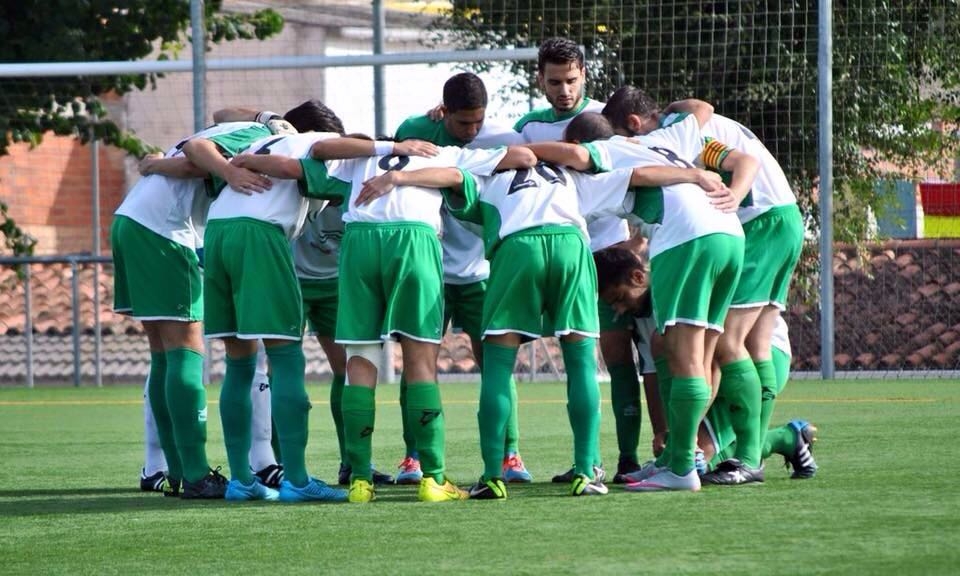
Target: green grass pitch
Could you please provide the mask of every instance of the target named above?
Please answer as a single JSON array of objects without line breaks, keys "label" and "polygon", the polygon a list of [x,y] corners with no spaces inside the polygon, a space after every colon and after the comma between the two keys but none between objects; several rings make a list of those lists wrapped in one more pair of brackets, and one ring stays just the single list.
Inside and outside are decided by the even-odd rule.
[{"label": "green grass pitch", "polygon": [[[370,505],[286,505],[259,503],[186,502],[138,492],[138,474],[142,459],[142,404],[138,387],[0,390],[0,574],[360,574],[728,574],[956,574],[960,568],[960,488],[956,438],[960,416],[960,382],[944,380],[847,380],[830,382],[796,381],[789,385],[776,408],[775,425],[797,416],[811,419],[821,430],[814,452],[821,470],[812,481],[790,480],[778,456],[768,461],[765,485],[706,488],[698,494],[630,494],[613,485],[607,497],[575,499],[548,479],[571,463],[571,435],[566,420],[562,383],[520,383],[521,452],[536,481],[532,486],[510,487],[507,502],[416,503],[415,487],[382,488]],[[475,480],[481,470],[476,425],[476,384],[444,384],[449,475],[465,487]],[[312,474],[334,481],[338,458],[325,385],[310,385],[313,402],[308,460]],[[374,454],[378,467],[390,471],[403,454],[396,385],[380,387]],[[208,451],[213,464],[225,464],[216,400],[219,390],[211,389]],[[607,398],[603,407],[603,451],[609,467],[616,463],[613,420]],[[641,457],[649,456],[650,434],[645,422],[641,444]]]}]

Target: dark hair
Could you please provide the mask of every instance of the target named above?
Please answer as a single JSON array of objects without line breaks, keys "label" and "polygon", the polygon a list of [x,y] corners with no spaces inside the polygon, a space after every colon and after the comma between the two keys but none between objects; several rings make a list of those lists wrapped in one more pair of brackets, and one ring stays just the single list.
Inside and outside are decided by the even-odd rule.
[{"label": "dark hair", "polygon": [[626,129],[628,125],[628,115],[646,116],[659,113],[659,107],[650,95],[641,89],[633,86],[623,86],[611,95],[601,113],[608,118],[614,128]]},{"label": "dark hair", "polygon": [[598,282],[598,290],[600,294],[608,288],[628,283],[633,271],[639,269],[646,272],[648,266],[643,256],[620,243],[598,251],[593,254],[597,272]]},{"label": "dark hair", "polygon": [[594,112],[584,112],[572,119],[564,131],[563,138],[565,142],[590,142],[596,140],[603,140],[608,139],[615,135],[612,127],[608,119],[601,114]]},{"label": "dark hair", "polygon": [[475,74],[467,72],[454,75],[445,82],[443,89],[443,104],[448,112],[457,112],[463,110],[473,110],[486,107],[488,103],[487,93],[483,81]]},{"label": "dark hair", "polygon": [[322,132],[334,132],[342,135],[345,131],[342,121],[333,111],[319,100],[309,100],[286,112],[283,118],[297,129],[300,133],[313,131]]},{"label": "dark hair", "polygon": [[584,68],[584,56],[580,49],[579,45],[573,41],[565,38],[556,37],[546,39],[540,44],[538,56],[538,70],[542,73],[545,69],[546,63],[563,65],[576,62],[579,68]]}]

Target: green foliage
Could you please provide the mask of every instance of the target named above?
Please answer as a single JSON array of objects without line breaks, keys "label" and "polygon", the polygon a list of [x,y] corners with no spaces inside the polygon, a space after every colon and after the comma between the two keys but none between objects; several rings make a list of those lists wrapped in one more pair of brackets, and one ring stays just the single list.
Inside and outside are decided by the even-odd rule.
[{"label": "green foliage", "polygon": [[[162,48],[161,59],[175,57],[184,47],[190,27],[190,2],[182,0],[136,0],[120,3],[104,0],[64,0],[53,2],[42,0],[25,0],[0,7],[0,62],[65,62],[138,60],[151,54],[157,44]],[[85,141],[93,134],[103,141],[139,156],[152,148],[130,134],[125,133],[108,119],[99,98],[106,94],[120,95],[155,84],[157,76],[152,74],[85,77],[62,77],[27,82],[22,79],[0,78],[0,142],[0,156],[5,155],[11,142],[24,142],[37,146],[46,130],[61,135],[75,135]],[[222,0],[207,0],[205,4],[205,21],[209,40],[216,43],[240,39],[263,39],[282,31],[283,18],[269,8],[250,14],[221,14]]]},{"label": "green foliage", "polygon": [[[452,37],[465,47],[478,48],[536,46],[544,37],[565,36],[584,44],[588,59],[588,92],[602,101],[620,84],[640,85],[663,105],[675,99],[695,96],[712,102],[719,112],[749,125],[780,161],[798,194],[800,204],[814,231],[819,229],[818,205],[817,3],[811,0],[722,2],[615,0],[573,0],[561,4],[540,0],[519,4],[502,0],[453,0],[453,10],[436,30],[447,38]],[[881,210],[883,202],[873,184],[882,178],[913,178],[931,170],[945,171],[960,151],[960,142],[949,130],[940,130],[939,120],[955,124],[960,116],[960,67],[956,67],[956,52],[960,42],[960,4],[955,0],[906,1],[863,0],[834,3],[834,65],[833,86],[836,240],[854,242],[868,238],[867,209]],[[531,63],[515,64],[515,72],[532,77]]]},{"label": "green foliage", "polygon": [[[110,61],[138,60],[152,53],[156,44],[161,47],[160,59],[176,58],[185,45],[190,25],[190,2],[182,0],[132,0],[122,3],[105,0],[23,0],[5,3],[0,9],[0,63]],[[75,136],[85,143],[93,138],[139,157],[157,149],[122,129],[109,119],[100,98],[104,95],[118,95],[155,85],[157,74],[84,77],[62,77],[42,79],[0,78],[0,156],[7,154],[10,143],[28,143],[32,149],[41,143],[44,132],[64,136]],[[284,22],[279,13],[269,8],[249,14],[221,14],[222,0],[206,0],[205,21],[208,39],[216,43],[241,39],[263,39],[281,32]],[[17,227],[4,211],[1,232],[16,254],[31,254],[35,241]]]},{"label": "green foliage", "polygon": [[0,201],[0,233],[4,238],[4,246],[5,250],[10,250],[14,256],[28,256],[33,255],[35,246],[37,242],[37,239],[26,233],[16,225],[15,221],[8,216],[8,207],[6,203]]}]

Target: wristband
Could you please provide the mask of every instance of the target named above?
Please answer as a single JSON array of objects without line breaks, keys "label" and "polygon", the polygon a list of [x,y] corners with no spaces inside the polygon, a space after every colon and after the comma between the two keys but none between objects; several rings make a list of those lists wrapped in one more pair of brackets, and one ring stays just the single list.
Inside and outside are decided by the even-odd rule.
[{"label": "wristband", "polygon": [[270,111],[261,111],[255,116],[255,121],[259,123],[265,124],[271,120],[274,119],[282,118],[282,116],[274,112]]},{"label": "wristband", "polygon": [[374,155],[379,156],[385,156],[393,154],[394,148],[394,142],[386,141],[374,141]]}]

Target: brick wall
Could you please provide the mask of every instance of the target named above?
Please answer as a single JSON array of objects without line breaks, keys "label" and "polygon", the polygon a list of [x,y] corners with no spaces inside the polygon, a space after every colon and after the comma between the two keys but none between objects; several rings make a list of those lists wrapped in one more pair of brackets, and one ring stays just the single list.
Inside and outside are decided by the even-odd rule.
[{"label": "brick wall", "polygon": [[[92,251],[92,226],[91,149],[72,138],[46,134],[41,145],[32,150],[25,144],[10,146],[10,155],[0,157],[0,196],[9,207],[11,217],[23,228],[38,239],[36,254],[54,254]],[[100,171],[100,210],[102,251],[109,252],[109,234],[113,212],[122,200],[125,189],[125,153],[102,145],[99,152]]]}]

